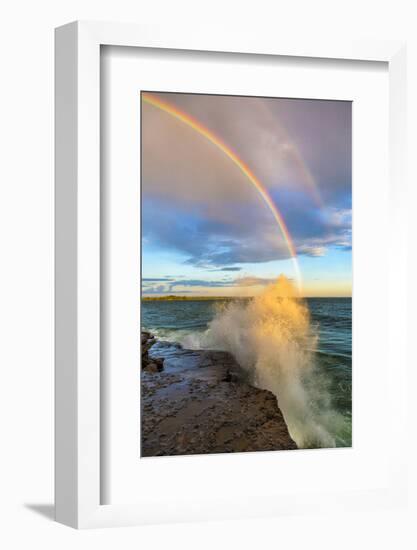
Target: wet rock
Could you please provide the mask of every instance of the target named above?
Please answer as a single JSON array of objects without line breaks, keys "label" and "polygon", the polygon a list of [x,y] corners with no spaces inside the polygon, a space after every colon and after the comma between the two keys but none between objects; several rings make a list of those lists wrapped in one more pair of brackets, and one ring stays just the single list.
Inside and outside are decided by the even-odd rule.
[{"label": "wet rock", "polygon": [[149,354],[149,350],[153,347],[156,342],[155,337],[150,333],[146,331],[141,331],[141,361],[142,370],[146,370],[146,371],[151,373],[160,372],[163,370],[163,365],[164,359],[160,358],[154,357],[150,360]]},{"label": "wet rock", "polygon": [[158,358],[157,360],[156,358],[149,361],[148,361],[147,365],[142,369],[146,371],[146,372],[155,373],[161,372],[163,369],[163,359]]},{"label": "wet rock", "polygon": [[[142,434],[142,456],[152,456],[297,449],[289,433],[275,396],[268,391],[257,388],[250,384],[245,374],[230,354],[216,351],[187,350],[167,342],[154,341],[147,353],[147,362],[141,378]],[[162,361],[163,369],[157,364]]]},{"label": "wet rock", "polygon": [[147,372],[152,373],[156,373],[159,372],[156,364],[152,362],[150,362],[142,369],[146,371]]},{"label": "wet rock", "polygon": [[240,382],[242,378],[237,372],[233,372],[229,370],[228,369],[223,379],[221,380],[224,382],[236,382],[234,383]]}]

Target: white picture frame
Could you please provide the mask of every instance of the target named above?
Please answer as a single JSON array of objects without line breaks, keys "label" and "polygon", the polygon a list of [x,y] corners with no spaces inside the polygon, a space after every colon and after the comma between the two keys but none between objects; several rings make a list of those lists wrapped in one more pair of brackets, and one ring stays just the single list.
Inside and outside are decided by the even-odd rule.
[{"label": "white picture frame", "polygon": [[[322,40],[313,43],[296,40],[292,43],[273,36],[218,29],[214,37],[211,29],[197,28],[184,30],[109,23],[74,22],[56,29],[56,431],[56,520],[76,528],[128,525],[160,521],[161,517],[150,507],[146,510],[135,504],[101,504],[101,427],[100,374],[100,52],[101,45],[272,55],[341,60],[380,61],[388,63],[389,77],[389,112],[390,188],[392,239],[397,244],[389,259],[391,267],[395,265],[397,277],[405,279],[406,238],[404,157],[405,153],[405,45],[400,42],[373,41],[329,42]],[[357,494],[321,494],[289,495],[283,502],[267,503],[271,514],[339,506],[343,509],[350,506],[392,505],[404,499],[406,483],[403,433],[399,427],[396,450],[391,457],[389,478],[384,490],[361,491]],[[404,403],[406,370],[405,333],[399,321],[398,329],[392,337],[396,344],[397,362],[389,377],[396,390],[394,401],[399,423],[406,416]],[[249,513],[244,507],[231,511],[217,502],[209,502],[206,508],[187,517],[182,508],[178,508],[174,499],[167,503],[163,515],[167,521],[210,518],[237,517]],[[406,303],[405,288],[389,304],[390,314],[405,322]],[[258,515],[264,513],[261,506]]]}]

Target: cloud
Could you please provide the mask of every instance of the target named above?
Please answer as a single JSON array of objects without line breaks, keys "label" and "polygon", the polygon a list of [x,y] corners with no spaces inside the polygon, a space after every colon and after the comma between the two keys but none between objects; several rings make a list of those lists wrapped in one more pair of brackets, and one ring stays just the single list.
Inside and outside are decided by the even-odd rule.
[{"label": "cloud", "polygon": [[230,266],[232,267],[225,267],[213,270],[214,271],[221,271],[232,272],[239,271],[243,268],[235,266]]},{"label": "cloud", "polygon": [[196,279],[185,279],[172,282],[170,286],[170,290],[174,290],[177,286],[194,287],[224,287],[233,286],[233,281],[212,281]]},{"label": "cloud", "polygon": [[143,285],[142,288],[143,293],[148,294],[162,294],[166,292],[168,288],[164,285],[154,285],[156,286]]},{"label": "cloud", "polygon": [[309,237],[305,237],[297,242],[296,250],[298,254],[306,255],[316,257],[325,256],[329,248],[349,251],[352,247],[352,231],[351,227],[352,213],[351,209],[340,209],[330,208],[320,215],[319,225],[312,230]]},{"label": "cloud", "polygon": [[[248,165],[267,188],[285,220],[298,254],[321,258],[331,247],[349,251],[351,245],[351,144],[351,108],[348,102],[220,97],[182,94],[159,94],[200,121],[232,148]],[[145,103],[142,107],[142,206],[143,246],[157,254],[166,250],[177,253],[185,264],[196,267],[231,272],[241,270],[235,264],[257,263],[288,259],[290,252],[276,221],[259,193],[237,166],[220,150],[192,129],[165,113]],[[318,209],[309,190],[309,177],[316,182],[325,201],[325,209]]]},{"label": "cloud", "polygon": [[300,254],[306,255],[314,257],[323,257],[326,253],[326,248],[322,246],[310,246],[306,244],[302,245],[297,248],[297,252]]},{"label": "cloud", "polygon": [[178,291],[182,293],[185,292],[191,292],[191,290],[183,290],[189,288],[225,288],[232,287],[236,284],[234,280],[224,280],[220,281],[216,280],[196,279],[173,279],[168,284],[160,285],[150,283],[149,280],[142,279],[142,289],[144,294],[170,294]]},{"label": "cloud", "polygon": [[185,292],[184,288],[224,288],[241,287],[264,286],[274,282],[277,278],[265,278],[253,276],[246,276],[233,279],[223,280],[191,279],[186,279],[174,280],[168,285],[143,285],[143,290],[145,294],[172,293],[176,291]]},{"label": "cloud", "polygon": [[[316,186],[327,204],[340,199],[351,183],[351,103],[314,100],[299,100],[180,94],[155,94],[195,118],[236,152],[269,190],[295,190],[311,197],[311,184]],[[152,186],[154,194],[171,194],[175,201],[175,190],[180,191],[185,201],[206,197],[213,192],[220,200],[233,202],[237,188],[242,195],[239,200],[251,200],[250,184],[244,182],[244,177],[230,159],[204,137],[178,120],[148,104],[142,104],[142,171],[144,183]]]},{"label": "cloud", "polygon": [[172,279],[171,277],[155,278],[148,278],[144,277],[146,278],[142,278],[142,281],[145,282],[159,282],[168,281],[172,281]]},{"label": "cloud", "polygon": [[252,276],[246,276],[248,277],[243,277],[235,280],[235,284],[239,286],[259,286],[257,285],[263,286],[269,284],[270,284],[276,281],[276,278],[264,278]]},{"label": "cloud", "polygon": [[[285,259],[289,257],[289,251],[275,223],[257,216],[256,212],[240,218],[240,223],[219,223],[189,211],[185,208],[175,207],[170,203],[162,200],[151,200],[142,206],[143,228],[146,238],[145,249],[175,251],[181,255],[185,264],[201,267],[224,269],[232,267],[237,272],[235,264],[255,262],[272,261],[278,259]],[[246,217],[249,223],[244,222]]]},{"label": "cloud", "polygon": [[[175,251],[181,255],[184,264],[198,267],[232,272],[242,270],[234,264],[260,263],[286,259],[290,257],[289,249],[276,224],[262,218],[245,223],[242,219],[240,224],[217,223],[191,213],[186,209],[176,208],[162,201],[149,201],[143,209],[143,226],[147,236],[146,247],[150,246],[157,250],[161,249]],[[294,208],[295,218],[293,237],[297,254],[319,257],[324,255],[330,247],[348,250],[351,246],[351,230],[349,220],[350,213],[330,210],[328,215],[320,215]]]}]

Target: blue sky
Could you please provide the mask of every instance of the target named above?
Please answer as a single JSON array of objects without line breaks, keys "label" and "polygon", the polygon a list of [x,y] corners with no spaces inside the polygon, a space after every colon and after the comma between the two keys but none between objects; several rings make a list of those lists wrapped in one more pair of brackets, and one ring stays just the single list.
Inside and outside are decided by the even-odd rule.
[{"label": "blue sky", "polygon": [[[295,275],[287,244],[273,216],[253,186],[227,155],[194,129],[152,105],[142,103],[142,288],[144,295],[254,295],[282,273],[293,279]],[[303,282],[303,293],[307,296],[351,296],[351,104],[347,102],[154,93],[154,95],[192,117],[217,136],[241,158],[261,182],[285,221],[295,248]]]}]

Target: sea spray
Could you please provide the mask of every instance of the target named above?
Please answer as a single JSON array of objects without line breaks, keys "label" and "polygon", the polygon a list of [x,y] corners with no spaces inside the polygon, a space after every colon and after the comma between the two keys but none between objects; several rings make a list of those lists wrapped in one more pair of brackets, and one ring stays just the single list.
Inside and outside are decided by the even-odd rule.
[{"label": "sea spray", "polygon": [[310,315],[306,302],[300,298],[291,282],[281,275],[275,283],[271,284],[258,296],[250,300],[239,300],[223,304],[209,325],[200,342],[201,347],[229,351],[248,374],[253,384],[261,388],[270,390],[276,396],[291,435],[299,448],[330,447],[337,446],[334,434],[339,432],[344,418],[332,408],[327,379],[317,367],[315,361],[317,338],[316,332],[310,321]]}]

